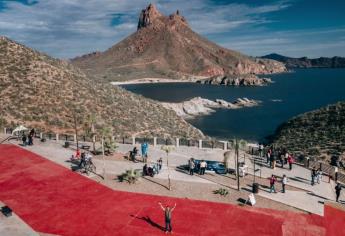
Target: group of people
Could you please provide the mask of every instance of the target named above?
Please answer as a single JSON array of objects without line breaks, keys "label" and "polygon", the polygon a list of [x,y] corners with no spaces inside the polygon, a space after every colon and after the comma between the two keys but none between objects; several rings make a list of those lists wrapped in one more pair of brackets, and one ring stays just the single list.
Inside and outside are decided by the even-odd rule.
[{"label": "group of people", "polygon": [[92,156],[90,152],[80,152],[80,150],[78,147],[75,154],[76,155],[72,155],[71,160],[72,161],[79,161],[78,167],[79,169],[84,168],[87,164],[88,163],[92,163]]},{"label": "group of people", "polygon": [[199,171],[200,176],[201,175],[204,175],[207,167],[207,162],[205,160],[201,160],[201,162],[197,164],[200,166],[196,166],[196,164],[194,158],[190,158],[188,161],[189,173],[190,175],[194,175],[196,167],[198,167]]},{"label": "group of people", "polygon": [[[272,176],[270,178],[270,193],[275,192],[273,193],[277,193],[275,186],[276,181],[277,183],[277,179],[272,173]],[[287,176],[284,174],[281,181],[282,187],[282,193],[285,193],[285,188],[288,181]]]},{"label": "group of people", "polygon": [[83,152],[82,152],[80,156],[80,161],[78,167],[79,168],[84,168],[88,163],[92,163],[92,156],[88,151],[87,153]]},{"label": "group of people", "polygon": [[320,184],[320,182],[322,178],[322,173],[323,175],[321,168],[317,169],[314,166],[311,171],[311,185],[314,185],[316,183]]},{"label": "group of people", "polygon": [[[142,161],[143,163],[147,163],[148,156],[148,152],[149,144],[146,142],[145,142],[141,144],[141,151]],[[138,154],[138,149],[135,145],[133,149],[133,150],[129,152],[129,156],[131,161],[136,162],[136,157]]]},{"label": "group of people", "polygon": [[33,129],[32,128],[27,136],[25,133],[23,133],[22,138],[23,147],[24,146],[29,145],[29,146],[33,145],[33,139],[35,135],[35,130]]},{"label": "group of people", "polygon": [[[279,161],[281,165],[281,168],[284,168],[284,165],[287,164],[289,165],[289,170],[292,170],[292,166],[294,162],[294,158],[292,154],[290,153],[285,149],[280,149],[282,148],[275,149],[272,147],[270,147],[267,152],[266,155],[266,162],[269,163],[270,167],[274,170],[276,166],[276,162]],[[259,153],[262,153],[261,149],[259,145]],[[262,155],[264,154],[259,154]]]},{"label": "group of people", "polygon": [[154,177],[154,175],[159,174],[159,173],[162,168],[163,162],[162,158],[159,158],[156,163],[151,164],[153,165],[149,165],[146,163],[144,164],[143,169],[143,176],[149,176]]}]

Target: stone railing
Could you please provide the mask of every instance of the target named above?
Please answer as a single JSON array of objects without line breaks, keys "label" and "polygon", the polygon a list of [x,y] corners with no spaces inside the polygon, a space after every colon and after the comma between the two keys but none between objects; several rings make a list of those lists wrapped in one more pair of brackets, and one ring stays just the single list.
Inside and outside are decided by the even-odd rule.
[{"label": "stone railing", "polygon": [[[123,144],[129,144],[133,145],[140,144],[146,142],[153,146],[166,145],[172,145],[178,147],[183,146],[203,148],[218,149],[226,150],[230,147],[230,143],[226,141],[214,140],[199,140],[183,138],[171,138],[149,137],[135,137],[137,136],[128,137],[112,136],[113,141]],[[77,142],[77,140],[81,142],[99,142],[100,138],[96,135],[91,138],[91,137],[83,135],[78,135],[78,138],[76,135],[47,132],[41,132],[38,130],[36,130],[36,137],[42,139],[61,141]],[[12,134],[12,129],[8,128],[4,128],[4,133],[8,134]]]}]

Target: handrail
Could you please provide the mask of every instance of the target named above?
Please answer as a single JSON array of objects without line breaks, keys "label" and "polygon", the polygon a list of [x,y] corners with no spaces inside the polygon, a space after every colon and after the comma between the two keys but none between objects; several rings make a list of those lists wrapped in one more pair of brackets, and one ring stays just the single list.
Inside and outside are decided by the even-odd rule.
[{"label": "handrail", "polygon": [[0,142],[0,144],[2,144],[10,139],[12,136],[11,135],[7,137]]}]

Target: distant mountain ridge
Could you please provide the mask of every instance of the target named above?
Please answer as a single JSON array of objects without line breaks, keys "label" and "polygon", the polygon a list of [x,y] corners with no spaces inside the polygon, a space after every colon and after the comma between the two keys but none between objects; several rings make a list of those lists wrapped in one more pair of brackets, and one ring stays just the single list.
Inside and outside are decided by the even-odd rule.
[{"label": "distant mountain ridge", "polygon": [[287,57],[279,54],[273,53],[261,57],[261,58],[270,59],[282,62],[283,63],[289,68],[344,68],[345,66],[345,58],[343,57],[338,57],[336,56],[331,58],[325,57],[316,58],[312,59],[305,57],[297,58]]},{"label": "distant mountain ridge", "polygon": [[80,68],[87,74],[110,81],[116,81],[146,78],[200,79],[215,76],[227,76],[249,74],[267,74],[286,71],[285,66],[279,62],[267,59],[257,58],[253,58],[232,50],[224,48],[204,38],[193,31],[188,24],[186,18],[182,16],[178,10],[174,13],[168,16],[162,15],[152,3],[147,8],[142,10],[139,16],[137,31],[120,42],[103,52],[97,52],[72,59],[71,62],[76,66]]}]

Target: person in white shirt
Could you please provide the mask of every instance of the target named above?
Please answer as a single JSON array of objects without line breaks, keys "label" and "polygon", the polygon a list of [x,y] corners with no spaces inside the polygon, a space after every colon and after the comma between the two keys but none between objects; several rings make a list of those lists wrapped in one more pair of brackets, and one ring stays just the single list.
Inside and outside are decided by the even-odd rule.
[{"label": "person in white shirt", "polygon": [[285,186],[287,183],[287,178],[285,174],[284,173],[282,180],[282,193],[285,193]]},{"label": "person in white shirt", "polygon": [[206,161],[202,160],[200,164],[200,175],[204,175],[205,173],[205,172],[207,165]]}]

